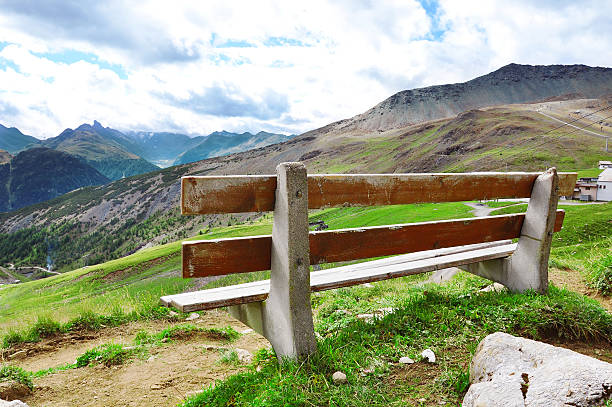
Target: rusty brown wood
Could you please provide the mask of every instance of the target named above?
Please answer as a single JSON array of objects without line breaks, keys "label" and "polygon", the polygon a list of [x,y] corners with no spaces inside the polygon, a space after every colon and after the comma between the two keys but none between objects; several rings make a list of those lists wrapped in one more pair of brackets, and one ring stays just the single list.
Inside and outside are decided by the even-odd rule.
[{"label": "rusty brown wood", "polygon": [[[431,202],[449,202],[506,198],[524,198],[530,196],[533,183],[539,173],[464,173],[460,174],[395,174],[349,175],[341,174],[309,175],[308,181],[309,209],[326,207],[349,206],[369,206]],[[220,213],[232,213],[270,211],[274,209],[276,182],[276,176],[220,176],[182,177],[181,212],[186,215]],[[559,195],[572,195],[577,173],[559,173]]]},{"label": "rusty brown wood", "polygon": [[[446,247],[517,238],[520,233],[525,214],[516,214],[454,220],[428,222],[387,226],[317,232],[311,232],[310,241],[311,264],[315,264],[344,261],[437,249]],[[556,227],[562,224],[564,213],[557,216]]]},{"label": "rusty brown wood", "polygon": [[271,242],[271,235],[212,240],[194,241],[183,242],[182,248],[183,278],[213,276],[264,270],[270,270]]},{"label": "rusty brown wood", "polygon": [[[451,202],[508,198],[525,198],[530,196],[533,184],[539,173],[466,173],[458,174],[446,173],[444,174],[392,174],[370,175],[310,175],[309,180],[309,208],[345,206],[370,206],[435,202]],[[563,173],[559,174],[561,182],[559,195],[570,195],[574,187],[576,174]]]},{"label": "rusty brown wood", "polygon": [[[525,214],[514,214],[487,217],[363,228],[335,230],[320,232],[310,232],[310,264],[343,261],[428,250],[476,243],[518,238]],[[213,240],[183,242],[183,278],[203,277],[266,270],[270,270],[271,235]],[[561,230],[565,212],[558,210],[555,222],[555,231]]]},{"label": "rusty brown wood", "polygon": [[274,209],[276,182],[276,176],[198,176],[194,177],[182,177],[181,207],[183,215],[222,213],[236,213],[270,211]]}]

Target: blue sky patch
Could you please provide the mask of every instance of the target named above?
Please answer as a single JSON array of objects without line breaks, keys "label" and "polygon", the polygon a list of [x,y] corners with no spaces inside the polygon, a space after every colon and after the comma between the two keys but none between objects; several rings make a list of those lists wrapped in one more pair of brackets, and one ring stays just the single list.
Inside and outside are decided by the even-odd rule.
[{"label": "blue sky patch", "polygon": [[110,70],[114,72],[122,79],[127,79],[128,77],[127,73],[121,65],[113,64],[107,62],[99,59],[95,54],[82,52],[73,49],[52,53],[32,53],[37,56],[45,58],[57,63],[73,64],[79,61],[85,61],[97,65],[101,68]]},{"label": "blue sky patch", "polygon": [[439,4],[438,0],[418,0],[421,5],[430,19],[432,24],[431,29],[429,33],[426,37],[432,39],[436,41],[441,41],[443,34],[448,30],[440,25],[440,20],[439,15],[440,11]]},{"label": "blue sky patch", "polygon": [[249,48],[256,47],[256,45],[245,40],[229,39],[222,40],[216,33],[211,33],[210,45],[216,48]]},{"label": "blue sky patch", "polygon": [[296,39],[285,37],[269,37],[264,41],[264,45],[269,47],[274,46],[292,46],[307,47],[310,46],[301,41]]}]

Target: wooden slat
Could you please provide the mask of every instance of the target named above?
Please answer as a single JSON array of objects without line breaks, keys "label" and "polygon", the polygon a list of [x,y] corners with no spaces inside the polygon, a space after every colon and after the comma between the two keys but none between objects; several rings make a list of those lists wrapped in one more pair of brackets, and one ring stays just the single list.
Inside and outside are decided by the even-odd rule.
[{"label": "wooden slat", "polygon": [[[308,175],[309,209],[326,207],[347,206],[368,206],[430,202],[449,202],[506,198],[525,198],[530,196],[533,183],[539,173],[447,173],[443,174],[391,174],[357,175],[336,174]],[[245,212],[272,211],[274,207],[276,183],[276,176],[271,175],[263,176],[199,176],[183,177],[181,204],[182,214],[240,213]],[[560,195],[572,195],[577,173],[559,173]]]},{"label": "wooden slat", "polygon": [[181,208],[184,215],[226,213],[235,213],[269,211],[273,210],[275,201],[276,176],[193,176],[182,178]]},{"label": "wooden slat", "polygon": [[[448,267],[454,267],[487,260],[506,257],[512,254],[516,248],[516,244],[506,244],[500,245],[496,244],[486,248],[481,245],[469,247],[465,246],[449,249],[443,249],[394,257],[390,259],[385,259],[335,268],[311,273],[311,290],[314,292],[349,286],[432,271]],[[188,312],[241,304],[264,301],[268,296],[270,288],[270,280],[263,280],[250,283],[161,297],[161,303],[166,306],[173,306],[184,312]]]},{"label": "wooden slat", "polygon": [[[539,173],[446,173],[442,174],[392,174],[370,175],[309,175],[309,208],[345,206],[370,206],[435,202],[451,202],[508,198],[525,198],[530,197],[533,184]],[[577,174],[560,173],[560,195],[571,195]]]},{"label": "wooden slat", "polygon": [[[428,250],[515,238],[519,236],[525,214],[512,214],[486,217],[374,227],[335,230],[319,232],[310,232],[310,264],[316,264],[352,260]],[[183,243],[183,274],[185,278],[202,277],[266,270],[270,270],[271,235],[214,240],[188,241]],[[555,222],[555,231],[560,231],[565,212],[558,209]]]},{"label": "wooden slat", "polygon": [[182,246],[183,278],[211,276],[266,270],[270,270],[271,242],[271,235],[258,236],[183,242]]}]

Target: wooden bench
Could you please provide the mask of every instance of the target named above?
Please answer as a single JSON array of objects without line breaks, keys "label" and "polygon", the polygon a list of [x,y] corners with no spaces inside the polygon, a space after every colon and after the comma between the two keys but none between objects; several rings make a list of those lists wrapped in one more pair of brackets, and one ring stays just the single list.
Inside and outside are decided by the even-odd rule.
[{"label": "wooden bench", "polygon": [[[186,215],[274,211],[273,235],[183,242],[183,277],[205,277],[266,270],[272,270],[269,280],[161,297],[162,304],[178,308],[183,312],[228,307],[231,314],[267,338],[279,357],[300,357],[313,353],[316,347],[310,299],[310,292],[349,286],[457,266],[521,292],[531,289],[544,294],[548,286],[548,260],[553,231],[561,230],[564,212],[557,210],[558,196],[572,193],[576,178],[576,173],[557,173],[554,168],[542,173],[389,174],[371,175],[308,175],[302,163],[284,163],[277,166],[277,176],[203,176],[182,178],[181,212]],[[432,202],[448,202],[531,197],[526,213],[395,225],[309,232],[308,209],[345,206],[370,206]],[[311,273],[309,265],[369,258],[392,255],[396,256]]]}]

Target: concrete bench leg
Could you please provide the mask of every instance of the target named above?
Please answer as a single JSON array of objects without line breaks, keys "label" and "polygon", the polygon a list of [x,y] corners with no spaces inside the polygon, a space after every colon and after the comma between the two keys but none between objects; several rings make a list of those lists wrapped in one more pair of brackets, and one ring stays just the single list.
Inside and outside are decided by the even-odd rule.
[{"label": "concrete bench leg", "polygon": [[316,346],[310,298],[310,264],[309,245],[307,179],[306,169],[302,163],[282,163],[277,168],[277,185],[272,238],[270,293],[266,302],[229,307],[230,312],[237,318],[265,336],[271,343],[279,359],[303,357],[316,352]]},{"label": "concrete bench leg", "polygon": [[546,293],[548,289],[548,264],[558,201],[559,179],[555,168],[551,168],[537,178],[534,184],[517,248],[514,254],[507,261],[507,283],[503,283],[512,291],[522,292],[531,289],[541,293]]},{"label": "concrete bench leg", "polygon": [[506,259],[497,259],[468,265],[463,268],[474,274],[504,284],[510,291],[521,292],[531,289],[541,293],[546,293],[548,289],[548,265],[558,200],[558,176],[555,168],[551,168],[536,179],[533,188],[516,250],[512,256]]}]

